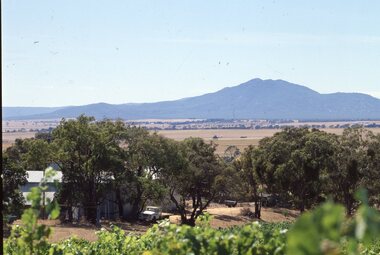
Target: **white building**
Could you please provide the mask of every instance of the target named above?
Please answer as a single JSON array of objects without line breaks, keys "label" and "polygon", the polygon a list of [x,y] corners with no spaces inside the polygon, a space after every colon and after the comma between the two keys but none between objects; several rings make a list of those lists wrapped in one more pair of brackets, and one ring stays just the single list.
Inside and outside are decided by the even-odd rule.
[{"label": "white building", "polygon": [[[27,182],[25,185],[21,186],[21,191],[24,197],[26,202],[25,204],[29,206],[31,202],[27,200],[27,197],[30,192],[31,188],[36,187],[38,187],[40,183],[44,176],[44,171],[38,171],[32,170],[34,171],[26,171],[27,173]],[[47,190],[43,192],[43,196],[45,197],[45,202],[46,202],[48,198],[52,201],[56,192],[57,192],[57,188],[54,184],[55,180],[56,181],[60,183],[62,180],[62,172],[60,171],[56,171],[56,175],[52,178],[48,179],[46,185],[48,186]]]}]

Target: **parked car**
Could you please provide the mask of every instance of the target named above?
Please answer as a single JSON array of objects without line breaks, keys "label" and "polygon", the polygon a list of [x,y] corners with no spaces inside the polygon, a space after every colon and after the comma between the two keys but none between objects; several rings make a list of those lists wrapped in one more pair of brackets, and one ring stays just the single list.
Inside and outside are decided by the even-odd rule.
[{"label": "parked car", "polygon": [[4,218],[6,218],[6,221],[8,224],[12,224],[15,220],[17,220],[18,217],[14,215],[8,215]]},{"label": "parked car", "polygon": [[237,201],[231,200],[225,200],[224,203],[226,205],[229,207],[235,207],[237,205]]},{"label": "parked car", "polygon": [[279,199],[278,196],[273,195],[269,194],[262,194],[261,198],[261,202],[263,207],[275,207],[278,203]]},{"label": "parked car", "polygon": [[265,207],[276,207],[289,208],[291,207],[291,203],[282,197],[281,197],[277,195],[269,194],[262,194],[261,198],[262,206]]},{"label": "parked car", "polygon": [[139,219],[141,220],[149,222],[153,222],[158,220],[161,219],[162,214],[162,210],[161,207],[153,206],[147,206],[145,210],[141,213],[140,212]]}]

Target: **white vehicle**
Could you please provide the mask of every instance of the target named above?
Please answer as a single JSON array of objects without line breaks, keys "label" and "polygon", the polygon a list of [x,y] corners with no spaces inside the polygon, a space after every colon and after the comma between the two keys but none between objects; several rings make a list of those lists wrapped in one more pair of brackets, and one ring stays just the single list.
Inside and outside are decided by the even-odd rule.
[{"label": "white vehicle", "polygon": [[161,207],[151,206],[147,206],[145,210],[139,215],[139,219],[145,221],[155,221],[160,219],[161,217],[162,211]]}]

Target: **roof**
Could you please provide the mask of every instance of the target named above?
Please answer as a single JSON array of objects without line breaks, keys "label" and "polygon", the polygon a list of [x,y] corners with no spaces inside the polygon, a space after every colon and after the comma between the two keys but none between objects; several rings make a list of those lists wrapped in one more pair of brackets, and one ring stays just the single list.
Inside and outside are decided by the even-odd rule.
[{"label": "roof", "polygon": [[[26,171],[27,173],[27,182],[30,183],[39,183],[43,177],[44,175],[44,171],[40,171],[30,170],[31,171]],[[56,171],[56,175],[52,178],[50,178],[46,181],[49,183],[53,183],[56,179],[59,182],[63,181],[62,180],[62,172],[60,171]]]}]

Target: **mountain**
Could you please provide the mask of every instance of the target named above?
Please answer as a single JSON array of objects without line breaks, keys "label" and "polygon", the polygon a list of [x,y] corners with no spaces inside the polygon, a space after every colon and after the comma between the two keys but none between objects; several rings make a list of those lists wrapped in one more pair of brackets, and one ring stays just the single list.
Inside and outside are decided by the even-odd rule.
[{"label": "mountain", "polygon": [[10,107],[3,107],[3,119],[36,119],[71,118],[84,114],[100,119],[107,118],[113,119],[120,118],[124,119],[173,118],[235,119],[288,119],[311,120],[349,120],[380,119],[380,99],[361,93],[343,93],[321,94],[304,86],[294,84],[281,80],[268,80],[254,79],[237,86],[225,88],[216,92],[194,97],[186,98],[178,100],[153,103],[131,104],[121,104],[117,105],[101,103],[79,106],[71,106],[58,109],[50,108],[50,112],[45,108],[40,112],[36,111],[32,114],[10,114],[16,112]]},{"label": "mountain", "polygon": [[65,108],[63,107],[3,107],[2,110],[2,119],[6,119],[19,116],[26,116],[38,114],[50,113],[57,110]]}]

